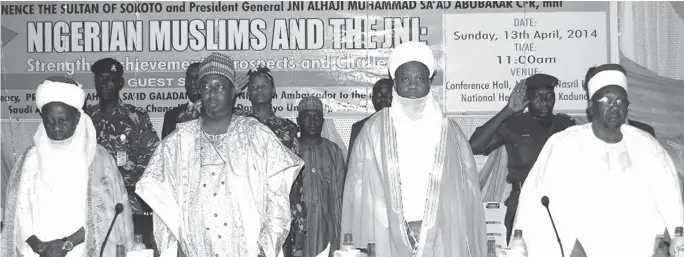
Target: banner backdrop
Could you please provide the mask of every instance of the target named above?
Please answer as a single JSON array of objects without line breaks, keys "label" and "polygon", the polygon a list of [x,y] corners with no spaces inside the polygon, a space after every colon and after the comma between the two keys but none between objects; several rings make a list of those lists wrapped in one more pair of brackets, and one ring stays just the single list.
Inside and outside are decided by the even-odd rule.
[{"label": "banner backdrop", "polygon": [[[319,96],[325,103],[328,117],[363,116],[373,111],[370,95],[372,83],[387,76],[386,64],[391,48],[404,41],[421,41],[430,45],[438,59],[439,68],[432,82],[433,86],[445,89],[446,111],[451,115],[495,113],[503,107],[512,88],[519,80],[539,72],[554,75],[560,79],[557,94],[556,110],[562,112],[584,112],[586,101],[581,85],[586,69],[593,65],[618,61],[616,2],[522,1],[473,2],[469,1],[377,1],[187,2],[2,2],[2,119],[38,118],[33,95],[37,85],[49,76],[67,75],[82,83],[89,94],[88,104],[97,104],[90,65],[101,58],[113,57],[124,65],[126,84],[121,96],[124,101],[147,110],[152,118],[162,118],[164,112],[187,101],[184,92],[184,72],[188,65],[199,61],[213,51],[223,52],[233,57],[240,77],[256,65],[264,65],[272,69],[276,82],[274,108],[278,115],[288,117],[296,115],[296,107],[300,98],[311,94]],[[250,102],[242,96],[236,106],[249,110]]]}]

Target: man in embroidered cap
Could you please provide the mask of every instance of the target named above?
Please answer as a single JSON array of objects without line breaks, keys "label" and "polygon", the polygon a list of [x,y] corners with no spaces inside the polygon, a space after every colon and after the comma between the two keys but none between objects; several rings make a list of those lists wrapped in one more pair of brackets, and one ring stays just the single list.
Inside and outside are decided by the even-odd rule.
[{"label": "man in embroidered cap", "polygon": [[198,118],[200,113],[198,109],[199,107],[199,100],[200,96],[198,86],[198,73],[199,63],[191,63],[186,70],[185,83],[185,88],[188,102],[183,104],[168,111],[164,115],[164,121],[162,131],[162,138],[166,137],[169,134],[176,129],[176,124],[192,120]]},{"label": "man in embroidered cap", "polygon": [[[510,238],[518,201],[518,197],[522,186],[540,151],[550,136],[571,126],[575,125],[574,119],[564,114],[554,114],[553,109],[556,99],[554,89],[558,83],[558,79],[550,75],[544,74],[535,74],[520,82],[514,87],[507,105],[496,115],[483,125],[477,128],[469,140],[474,154],[488,155],[499,148],[505,146],[508,158],[501,161],[507,161],[508,172],[506,176],[506,182],[512,184],[512,189],[505,203],[507,207],[505,219],[505,225],[507,229],[507,242]],[[521,113],[526,107],[529,112]]]},{"label": "man in embroidered cap", "polygon": [[[386,107],[390,107],[392,100],[392,91],[393,83],[392,79],[384,78],[377,81],[374,85],[372,89],[372,97],[371,97],[374,108],[376,112],[381,110]],[[357,122],[352,125],[350,138],[349,143],[349,155],[351,154],[351,150],[353,147],[354,142],[360,131],[363,127],[365,123],[373,114]]]},{"label": "man in embroidered cap", "polygon": [[364,247],[368,242],[375,241],[377,256],[407,257],[414,256],[448,257],[455,256],[486,256],[487,244],[484,215],[475,162],[466,138],[459,126],[444,116],[440,106],[431,93],[430,84],[437,68],[432,49],[423,42],[405,42],[394,49],[389,60],[389,74],[395,82],[391,107],[382,109],[368,120],[356,139],[350,158],[344,192],[341,230],[343,235],[351,234],[356,247]]},{"label": "man in embroidered cap", "polygon": [[291,218],[289,200],[289,194],[294,178],[303,165],[302,160],[288,150],[268,128],[255,119],[233,114],[236,88],[233,59],[221,54],[213,53],[201,62],[199,69],[199,87],[203,112],[199,119],[179,124],[176,130],[164,138],[152,157],[145,173],[139,182],[136,191],[154,210],[155,238],[162,256],[175,256],[179,252],[188,257],[227,256],[255,256],[276,257],[280,251],[289,230]]},{"label": "man in embroidered cap", "polygon": [[514,228],[523,230],[529,257],[546,257],[561,256],[561,250],[554,234],[554,228],[542,203],[542,197],[549,197],[545,201],[551,212],[566,255],[573,249],[584,249],[586,256],[620,256],[651,257],[654,253],[654,238],[659,235],[674,235],[674,229],[684,223],[684,211],[677,174],[670,156],[652,136],[625,123],[629,105],[627,79],[623,68],[616,64],[607,64],[596,67],[596,73],[587,84],[589,112],[593,117],[592,122],[581,126],[574,126],[554,135],[547,141],[529,174],[522,190]]},{"label": "man in embroidered cap", "polygon": [[36,102],[42,121],[34,137],[34,144],[20,157],[13,170],[8,183],[7,205],[5,212],[6,223],[2,235],[1,257],[23,256],[25,257],[54,256],[80,257],[85,256],[99,256],[100,249],[115,213],[115,207],[119,202],[124,210],[118,217],[104,250],[104,256],[115,256],[118,243],[130,249],[133,245],[133,224],[127,193],[122,179],[116,167],[115,161],[105,148],[97,144],[96,131],[89,116],[84,114],[82,110],[85,94],[78,83],[65,77],[50,77],[37,87]]},{"label": "man in embroidered cap", "polygon": [[285,247],[287,251],[283,256],[316,256],[330,245],[330,255],[339,248],[340,238],[340,224],[342,204],[342,194],[346,172],[343,151],[337,144],[323,137],[322,133],[324,118],[324,112],[323,103],[316,96],[308,96],[300,101],[298,108],[298,116],[297,121],[301,130],[301,135],[298,139],[300,154],[305,163],[304,168],[301,172],[292,189],[291,200],[294,208],[298,208],[296,203],[300,203],[305,209],[294,214],[295,219],[300,218],[302,222],[294,221],[292,227],[289,239]]}]

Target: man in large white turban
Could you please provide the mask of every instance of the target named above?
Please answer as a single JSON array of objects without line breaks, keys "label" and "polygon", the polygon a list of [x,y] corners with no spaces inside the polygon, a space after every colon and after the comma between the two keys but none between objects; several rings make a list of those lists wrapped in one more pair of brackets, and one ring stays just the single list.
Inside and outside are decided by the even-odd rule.
[{"label": "man in large white turban", "polygon": [[[101,247],[110,225],[118,209],[123,211],[117,218],[104,250],[104,256],[116,256],[116,246],[120,244],[131,250],[133,244],[133,223],[126,190],[115,161],[105,148],[97,144],[96,132],[90,117],[82,112],[85,94],[78,83],[70,79],[62,77],[52,77],[44,81],[37,89],[36,101],[42,121],[34,137],[34,144],[20,157],[13,170],[8,183],[7,207],[5,213],[5,228],[2,235],[1,257],[61,256],[74,257],[99,256]],[[119,202],[123,208],[116,208]]]},{"label": "man in large white turban", "polygon": [[[562,249],[567,257],[583,248],[587,256],[618,256],[651,257],[654,253],[656,238],[667,234],[674,236],[675,228],[684,222],[684,213],[678,177],[671,158],[655,138],[646,132],[625,124],[629,105],[627,81],[624,69],[616,64],[606,64],[596,68],[587,85],[589,113],[592,117],[592,122],[584,125],[571,127],[554,135],[547,141],[529,174],[520,194],[520,200],[514,228],[522,230],[527,246],[529,257],[560,257]],[[547,205],[553,217],[562,247],[558,244],[550,218],[544,205]]]},{"label": "man in large white turban", "polygon": [[341,229],[342,234],[351,234],[356,247],[363,247],[370,242],[375,242],[378,256],[406,257],[413,256],[448,257],[486,256],[487,241],[482,203],[475,162],[468,141],[459,126],[445,117],[438,102],[434,99],[430,87],[436,68],[432,49],[424,43],[416,42],[406,42],[394,48],[389,61],[389,73],[394,82],[394,87],[391,107],[385,108],[369,118],[355,141],[350,157],[344,193]]}]

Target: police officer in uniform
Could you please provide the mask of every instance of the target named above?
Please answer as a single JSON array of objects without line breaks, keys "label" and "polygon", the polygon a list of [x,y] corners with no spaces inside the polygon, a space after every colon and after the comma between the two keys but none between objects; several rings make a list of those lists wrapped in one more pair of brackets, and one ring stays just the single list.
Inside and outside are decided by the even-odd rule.
[{"label": "police officer in uniform", "polygon": [[[516,84],[513,90],[507,105],[496,115],[482,126],[477,128],[469,140],[473,153],[477,155],[488,155],[501,146],[505,146],[508,154],[508,173],[506,178],[507,182],[512,184],[512,190],[508,198],[505,202],[507,209],[505,219],[505,225],[507,229],[507,240],[509,242],[521,188],[529,172],[547,140],[554,134],[574,125],[576,121],[566,114],[554,114],[553,109],[556,97],[554,89],[558,82],[558,78],[545,74],[536,74]],[[527,108],[528,112],[522,113]]]},{"label": "police officer in uniform", "polygon": [[122,65],[117,60],[110,58],[104,58],[92,64],[91,69],[94,75],[94,81],[98,103],[87,108],[85,112],[90,116],[97,131],[97,142],[106,148],[115,159],[128,193],[133,215],[135,234],[143,234],[143,241],[149,249],[155,249],[155,245],[152,224],[151,208],[135,194],[135,185],[142,175],[148,163],[151,156],[160,142],[158,134],[155,132],[148,113],[143,109],[123,102],[119,95],[125,84],[123,76],[124,70]]}]

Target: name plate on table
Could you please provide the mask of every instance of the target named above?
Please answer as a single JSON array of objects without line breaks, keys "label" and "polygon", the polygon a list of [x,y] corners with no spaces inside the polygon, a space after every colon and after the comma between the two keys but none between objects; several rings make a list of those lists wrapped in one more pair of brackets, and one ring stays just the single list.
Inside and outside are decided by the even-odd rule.
[{"label": "name plate on table", "polygon": [[144,250],[137,251],[133,251],[127,252],[127,253],[126,257],[154,257],[154,251],[151,249],[146,249]]}]

